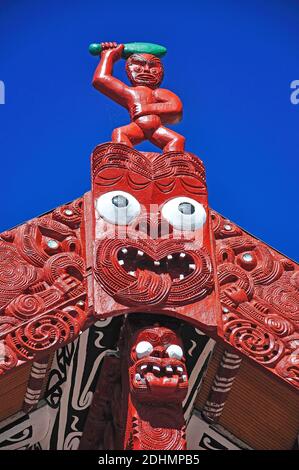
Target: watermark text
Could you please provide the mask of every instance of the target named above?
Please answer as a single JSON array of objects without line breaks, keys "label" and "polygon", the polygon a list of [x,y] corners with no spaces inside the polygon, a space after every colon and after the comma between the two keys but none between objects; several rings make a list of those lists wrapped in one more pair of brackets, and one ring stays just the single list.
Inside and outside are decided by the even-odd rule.
[{"label": "watermark text", "polygon": [[0,105],[5,104],[5,85],[3,81],[1,79],[0,81]]},{"label": "watermark text", "polygon": [[299,103],[299,80],[293,80],[290,85],[290,88],[294,91],[292,91],[290,96],[290,100],[293,105],[298,105]]}]

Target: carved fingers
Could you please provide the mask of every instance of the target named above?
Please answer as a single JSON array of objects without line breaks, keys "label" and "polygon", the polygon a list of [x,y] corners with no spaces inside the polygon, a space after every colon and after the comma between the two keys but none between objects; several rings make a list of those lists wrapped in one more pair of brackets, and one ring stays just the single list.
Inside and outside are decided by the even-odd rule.
[{"label": "carved fingers", "polygon": [[102,44],[101,42],[102,52],[103,53],[107,55],[108,54],[113,57],[114,61],[116,61],[120,59],[124,48],[124,45],[123,44],[119,44],[115,42],[103,42]]},{"label": "carved fingers", "polygon": [[138,104],[134,104],[130,109],[130,115],[132,120],[135,119],[141,115],[143,110],[142,107],[142,106],[139,102]]}]

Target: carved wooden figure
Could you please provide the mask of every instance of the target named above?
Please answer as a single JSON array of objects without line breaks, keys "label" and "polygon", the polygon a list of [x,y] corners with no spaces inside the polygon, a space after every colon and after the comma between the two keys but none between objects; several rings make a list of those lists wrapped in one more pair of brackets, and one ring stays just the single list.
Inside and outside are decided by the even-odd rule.
[{"label": "carved wooden figure", "polygon": [[131,124],[115,129],[112,134],[112,141],[130,146],[134,146],[143,141],[148,140],[166,152],[173,151],[184,151],[184,137],[165,127],[165,124],[172,124],[180,121],[182,114],[182,104],[179,98],[171,91],[160,88],[164,73],[160,58],[148,53],[136,53],[129,56],[126,62],[126,71],[132,86],[128,86],[112,75],[114,63],[120,59],[125,46],[110,42],[102,43],[101,60],[94,74],[93,83],[94,87],[107,96],[126,108],[130,112]]},{"label": "carved wooden figure", "polygon": [[183,349],[183,345],[179,335],[180,323],[175,324],[166,318],[159,317],[159,322],[152,323],[155,318],[140,314],[131,315],[125,320],[121,335],[119,347],[119,357],[107,357],[99,380],[91,409],[89,413],[83,437],[80,444],[80,448],[85,450],[98,448],[102,449],[157,450],[175,450],[186,449],[185,426],[182,405],[188,389],[188,379]]},{"label": "carved wooden figure", "polygon": [[[91,323],[121,314],[125,318],[119,344],[119,357],[106,357],[91,410],[81,444],[81,448],[128,449],[182,449],[186,447],[182,402],[187,392],[188,380],[184,359],[184,347],[174,323],[185,321],[226,345],[225,356],[219,367],[203,411],[207,420],[218,421],[244,355],[293,388],[299,388],[299,267],[293,262],[209,209],[204,165],[198,157],[184,150],[184,137],[166,128],[164,124],[178,122],[182,113],[182,103],[174,93],[160,88],[163,76],[163,67],[160,58],[139,45],[132,55],[132,48],[114,43],[101,43],[101,59],[94,76],[94,86],[130,111],[131,124],[113,130],[112,141],[97,146],[91,155],[92,187],[83,197],[0,235],[0,375],[10,372],[27,362],[33,363],[22,408],[27,412],[37,406],[47,368],[47,361],[54,350],[73,340]],[[113,65],[123,55],[127,59],[126,68],[132,87],[113,77]],[[132,147],[146,139],[161,148],[164,153],[140,152]]]},{"label": "carved wooden figure", "polygon": [[163,154],[149,153],[142,153],[121,144],[110,143],[97,146],[92,156],[92,214],[94,222],[93,232],[86,237],[92,238],[90,245],[94,255],[92,260],[93,282],[93,299],[95,312],[98,318],[138,311],[156,313],[165,313],[188,320],[196,326],[215,331],[218,303],[216,277],[214,265],[214,253],[203,163],[191,153],[169,152]]}]

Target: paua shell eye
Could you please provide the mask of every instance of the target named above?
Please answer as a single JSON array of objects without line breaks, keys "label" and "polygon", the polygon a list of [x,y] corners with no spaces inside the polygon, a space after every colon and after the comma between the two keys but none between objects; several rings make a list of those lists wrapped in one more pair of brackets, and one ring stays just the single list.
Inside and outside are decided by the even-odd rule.
[{"label": "paua shell eye", "polygon": [[162,216],[176,229],[184,231],[193,231],[201,227],[205,223],[206,219],[206,212],[203,206],[197,201],[187,197],[177,197],[170,200],[165,203],[162,209]]},{"label": "paua shell eye", "polygon": [[117,225],[127,225],[131,223],[140,213],[141,209],[140,204],[136,198],[129,193],[122,191],[111,191],[100,196],[96,201],[96,209],[100,216],[105,220],[110,223]]}]

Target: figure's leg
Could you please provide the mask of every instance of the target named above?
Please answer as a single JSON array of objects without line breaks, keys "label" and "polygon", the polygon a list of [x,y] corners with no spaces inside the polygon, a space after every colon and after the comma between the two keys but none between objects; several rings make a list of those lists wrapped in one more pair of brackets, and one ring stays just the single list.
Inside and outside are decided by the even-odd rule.
[{"label": "figure's leg", "polygon": [[117,128],[113,130],[112,135],[112,142],[115,142],[124,144],[128,146],[132,147],[143,141],[145,138],[143,131],[141,129],[136,123],[133,122],[128,125]]},{"label": "figure's leg", "polygon": [[161,126],[154,132],[150,139],[152,143],[163,149],[164,152],[173,151],[178,151],[183,152],[184,150],[185,138],[181,135],[165,127]]}]

